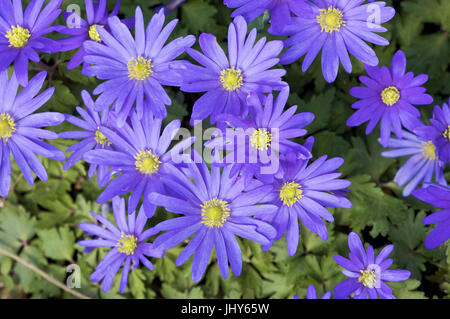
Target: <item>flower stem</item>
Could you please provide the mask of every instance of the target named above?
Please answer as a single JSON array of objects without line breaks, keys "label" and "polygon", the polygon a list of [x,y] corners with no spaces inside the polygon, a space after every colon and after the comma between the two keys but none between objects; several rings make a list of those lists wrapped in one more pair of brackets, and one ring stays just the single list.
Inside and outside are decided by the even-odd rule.
[{"label": "flower stem", "polygon": [[0,247],[0,254],[4,255],[18,262],[28,268],[42,277],[46,280],[58,287],[78,298],[83,299],[91,299],[91,298],[68,287],[63,284],[51,276],[47,274],[32,264],[28,262],[20,257]]}]

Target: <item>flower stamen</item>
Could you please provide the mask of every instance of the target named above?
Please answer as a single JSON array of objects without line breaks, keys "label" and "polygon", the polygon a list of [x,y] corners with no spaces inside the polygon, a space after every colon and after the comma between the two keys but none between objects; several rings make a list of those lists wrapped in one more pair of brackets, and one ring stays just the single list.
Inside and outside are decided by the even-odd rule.
[{"label": "flower stamen", "polygon": [[151,175],[157,171],[161,163],[157,155],[153,154],[151,150],[147,150],[145,151],[141,151],[136,155],[135,156],[135,165],[136,167],[142,174]]},{"label": "flower stamen", "polygon": [[4,139],[6,141],[9,139],[16,130],[15,125],[16,127],[14,120],[9,114],[5,113],[1,113],[0,116],[0,139]]},{"label": "flower stamen", "polygon": [[216,227],[222,227],[224,222],[227,220],[230,215],[230,210],[226,201],[220,200],[216,198],[204,202],[202,206],[201,204],[202,210],[202,219],[201,223],[211,228]]},{"label": "flower stamen", "polygon": [[101,25],[94,24],[89,27],[88,34],[90,39],[97,42],[102,42],[101,37],[100,38],[99,34],[97,30],[97,27],[103,27],[105,26]]},{"label": "flower stamen", "polygon": [[28,41],[31,36],[30,32],[29,30],[18,25],[16,26],[12,26],[10,30],[8,30],[6,35],[4,36],[8,39],[9,43],[9,47],[21,48],[25,46],[28,42]]},{"label": "flower stamen", "polygon": [[282,187],[280,191],[279,196],[284,205],[287,205],[288,207],[292,207],[296,202],[304,196],[301,187],[298,183],[294,182],[286,182]]},{"label": "flower stamen", "polygon": [[134,79],[140,81],[146,80],[147,78],[153,74],[153,66],[151,62],[151,59],[146,59],[143,57],[139,56],[138,58],[133,58],[130,62],[129,61],[127,66],[128,70],[128,75],[130,79]]},{"label": "flower stamen", "polygon": [[220,82],[221,82],[224,89],[231,92],[236,90],[240,88],[243,84],[242,70],[238,69],[236,71],[235,66],[231,68],[225,69],[221,71]]},{"label": "flower stamen", "polygon": [[263,128],[262,129],[258,129],[254,131],[250,139],[251,146],[259,150],[267,150],[271,144],[272,139],[272,135],[267,129]]},{"label": "flower stamen", "polygon": [[434,160],[437,158],[436,153],[436,148],[432,141],[427,141],[429,142],[423,142],[422,145],[422,155],[426,158],[430,160]]},{"label": "flower stamen", "polygon": [[97,143],[102,145],[102,148],[106,147],[105,146],[105,145],[110,146],[111,144],[111,142],[100,132],[100,128],[98,126],[95,135],[95,140]]},{"label": "flower stamen", "polygon": [[317,21],[321,27],[321,32],[333,33],[335,31],[339,31],[342,26],[345,26],[346,22],[344,20],[342,11],[329,5],[329,9],[320,9],[320,15],[316,16]]},{"label": "flower stamen", "polygon": [[125,235],[122,231],[121,237],[118,241],[116,247],[118,247],[119,252],[124,253],[127,255],[131,255],[134,254],[135,250],[137,247],[137,238],[133,235]]},{"label": "flower stamen", "polygon": [[445,137],[450,143],[450,125],[449,125],[442,135],[443,135],[444,139]]},{"label": "flower stamen", "polygon": [[361,274],[362,275],[358,278],[358,282],[362,283],[364,287],[372,288],[374,287],[377,281],[377,277],[374,271],[375,270],[368,269],[366,270],[360,270]]},{"label": "flower stamen", "polygon": [[392,86],[391,86],[384,89],[381,94],[382,101],[388,106],[391,106],[397,103],[400,98],[400,92],[396,87]]}]

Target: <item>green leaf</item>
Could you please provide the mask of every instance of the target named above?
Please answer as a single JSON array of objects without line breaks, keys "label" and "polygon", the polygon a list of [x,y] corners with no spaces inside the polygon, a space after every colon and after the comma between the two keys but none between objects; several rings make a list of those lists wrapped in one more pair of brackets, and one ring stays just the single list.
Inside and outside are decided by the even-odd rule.
[{"label": "green leaf", "polygon": [[389,284],[393,290],[393,295],[398,299],[427,299],[425,295],[422,291],[417,291],[417,288],[420,286],[421,282],[417,280],[413,279],[409,279],[409,280],[402,282],[395,282],[389,283]]},{"label": "green leaf", "polygon": [[394,164],[396,160],[392,158],[388,158],[381,156],[381,152],[385,149],[378,143],[376,134],[372,134],[367,137],[367,148],[363,139],[359,137],[352,138],[352,143],[354,147],[356,155],[357,169],[355,169],[355,173],[369,173],[375,181],[379,182],[381,176],[390,166]]},{"label": "green leaf", "polygon": [[403,223],[396,225],[391,225],[388,236],[394,245],[394,259],[396,264],[411,271],[412,275],[411,277],[415,279],[421,279],[421,272],[425,270],[425,258],[421,250],[424,250],[424,240],[426,236],[426,230],[425,226],[422,222],[425,216],[425,212],[421,212],[415,217],[413,211],[408,211],[407,218]]},{"label": "green leaf", "polygon": [[351,209],[340,210],[342,213],[343,222],[351,226],[352,231],[359,232],[367,226],[373,227],[370,232],[371,236],[375,237],[380,234],[386,236],[390,228],[391,223],[400,223],[406,218],[408,211],[407,206],[400,200],[386,194],[375,183],[371,182],[371,177],[364,175],[349,178],[352,183],[350,187],[349,199],[353,205]]},{"label": "green leaf", "polygon": [[438,33],[424,36],[422,36],[416,39],[412,45],[405,49],[405,53],[408,58],[408,66],[416,72],[429,74],[433,76],[445,71],[449,65],[450,47],[449,35],[445,33]]},{"label": "green leaf", "polygon": [[130,271],[129,277],[128,286],[131,292],[135,298],[141,299],[145,298],[145,293],[146,289],[144,283],[145,277],[141,269],[137,268],[136,269],[131,272]]},{"label": "green leaf", "polygon": [[254,268],[249,265],[245,265],[243,269],[240,280],[241,287],[243,295],[243,298],[260,298],[262,294],[263,288],[263,280],[259,274]]},{"label": "green leaf", "polygon": [[168,284],[163,283],[162,286],[161,293],[165,299],[186,299],[186,294],[179,291],[172,287]]},{"label": "green leaf", "polygon": [[56,89],[51,99],[46,104],[44,109],[52,109],[50,110],[66,113],[71,113],[75,106],[79,105],[78,99],[74,96],[69,87],[63,84],[63,82],[59,80],[55,80],[50,84]]},{"label": "green leaf", "polygon": [[[336,89],[334,88],[330,88],[323,93],[313,96],[309,102],[304,105],[299,104],[299,110],[302,112],[310,112],[314,114],[314,120],[307,128],[309,134],[311,134],[327,127],[329,124],[331,114],[331,110],[333,106],[333,101],[335,97]],[[295,103],[300,103],[300,101],[298,102],[296,101]]]},{"label": "green leaf", "polygon": [[413,15],[412,20],[417,24],[418,20],[424,22],[430,23],[434,23],[439,25],[443,25],[443,27],[446,31],[450,31],[450,3],[446,0],[428,0],[427,5],[423,6],[423,1],[417,0],[411,1],[405,1],[401,3],[401,4],[405,11]]},{"label": "green leaf", "polygon": [[274,299],[291,298],[293,294],[292,292],[294,288],[294,282],[286,277],[287,276],[277,273],[272,273],[267,275],[268,280],[263,282],[263,294],[269,296]]},{"label": "green leaf", "polygon": [[46,256],[55,260],[66,260],[71,261],[73,256],[75,243],[75,238],[73,233],[68,226],[64,226],[59,228],[59,230],[54,229],[45,230],[41,230],[37,232],[44,250]]},{"label": "green leaf", "polygon": [[0,209],[0,227],[4,233],[12,238],[25,242],[34,236],[35,232],[35,226],[36,220],[28,214],[22,206],[13,206],[7,205]]},{"label": "green leaf", "polygon": [[214,17],[218,11],[216,7],[207,3],[207,2],[200,0],[192,0],[185,3],[182,7],[182,16],[183,20],[188,27],[191,32],[197,33],[206,29],[210,30],[212,26],[216,25]]},{"label": "green leaf", "polygon": [[328,131],[322,131],[314,136],[315,138],[315,143],[313,149],[313,153],[316,158],[323,155],[327,155],[329,159],[330,158],[343,155],[350,151],[351,146],[350,143],[340,136],[332,132]]}]

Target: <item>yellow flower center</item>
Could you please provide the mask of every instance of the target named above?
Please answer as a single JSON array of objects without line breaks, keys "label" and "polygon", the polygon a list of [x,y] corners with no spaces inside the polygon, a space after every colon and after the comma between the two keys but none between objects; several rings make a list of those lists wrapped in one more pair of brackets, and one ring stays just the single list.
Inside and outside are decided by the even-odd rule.
[{"label": "yellow flower center", "polygon": [[221,73],[220,80],[224,89],[231,92],[231,91],[235,91],[240,88],[243,84],[242,70],[238,69],[236,71],[235,66],[231,68],[225,69],[221,71]]},{"label": "yellow flower center", "polygon": [[386,105],[391,106],[398,102],[398,101],[400,98],[400,94],[399,90],[395,87],[393,86],[391,86],[386,88],[382,91],[381,96],[382,100]]},{"label": "yellow flower center", "polygon": [[151,59],[146,59],[140,56],[136,59],[137,58],[132,58],[132,60],[128,63],[127,68],[128,66],[128,75],[130,79],[135,79],[141,81],[145,80],[146,79],[153,74],[153,66],[151,62]]},{"label": "yellow flower center", "polygon": [[423,142],[422,145],[422,153],[424,157],[431,160],[435,160],[437,158],[436,153],[436,148],[432,142],[433,141],[429,141],[427,142]]},{"label": "yellow flower center", "polygon": [[325,31],[326,32],[331,33],[335,31],[339,31],[342,26],[346,23],[343,18],[343,13],[338,9],[331,6],[327,9],[320,9],[320,15],[316,16],[317,22],[320,24],[321,28],[321,32]]},{"label": "yellow flower center", "polygon": [[220,200],[216,198],[204,202],[202,206],[201,204],[202,210],[202,223],[207,226],[211,228],[216,227],[222,227],[224,222],[227,220],[230,215],[230,210],[226,201]]},{"label": "yellow flower center", "polygon": [[119,252],[124,253],[128,255],[130,255],[134,254],[135,250],[137,247],[137,241],[138,239],[133,235],[125,235],[123,232],[116,246],[117,247],[118,247]]},{"label": "yellow flower center", "polygon": [[267,150],[271,143],[272,139],[272,135],[267,129],[263,128],[262,129],[258,129],[254,131],[250,139],[251,146],[259,150]]},{"label": "yellow flower center", "polygon": [[284,205],[291,207],[300,199],[303,197],[303,191],[301,190],[301,186],[298,183],[294,182],[286,182],[281,188],[279,196]]},{"label": "yellow flower center", "polygon": [[138,170],[142,173],[147,175],[151,175],[157,171],[161,163],[157,155],[153,154],[151,150],[147,150],[145,151],[140,151],[135,157],[135,165]]},{"label": "yellow flower center", "polygon": [[362,275],[358,278],[358,282],[362,283],[365,287],[372,288],[375,286],[377,279],[376,275],[374,271],[375,270],[366,269],[368,270],[360,270],[361,274]]},{"label": "yellow flower center", "polygon": [[98,126],[96,133],[95,134],[95,140],[97,143],[102,145],[102,148],[104,148],[106,144],[107,145],[110,146],[111,144],[111,143],[100,131]]},{"label": "yellow flower center", "polygon": [[8,39],[9,43],[9,47],[21,48],[25,46],[27,44],[29,39],[31,35],[29,30],[18,25],[16,27],[12,26],[10,30],[7,31],[6,38]]},{"label": "yellow flower center", "polygon": [[443,135],[444,139],[445,137],[450,143],[450,125],[449,125],[442,135]]},{"label": "yellow flower center", "polygon": [[103,27],[105,26],[101,25],[94,24],[89,27],[88,34],[91,40],[98,42],[102,42],[102,41],[98,33],[97,28],[98,27]]},{"label": "yellow flower center", "polygon": [[12,135],[12,133],[16,131],[15,124],[15,123],[13,119],[9,114],[5,113],[1,113],[0,116],[0,139],[4,139],[6,142]]}]

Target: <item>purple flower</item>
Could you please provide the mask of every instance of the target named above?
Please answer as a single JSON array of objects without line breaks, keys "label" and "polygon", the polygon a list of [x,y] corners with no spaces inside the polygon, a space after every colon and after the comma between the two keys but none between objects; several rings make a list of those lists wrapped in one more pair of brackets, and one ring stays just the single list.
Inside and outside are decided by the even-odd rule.
[{"label": "purple flower", "polygon": [[[280,239],[286,232],[287,251],[291,257],[296,253],[299,240],[299,232],[298,217],[305,226],[324,240],[328,240],[328,232],[323,219],[331,223],[335,219],[325,207],[352,208],[351,202],[345,198],[347,189],[351,182],[338,178],[342,174],[336,171],[345,161],[341,158],[334,158],[327,160],[326,154],[309,164],[309,160],[296,159],[290,152],[284,157],[280,157],[280,169],[270,186],[272,191],[265,199],[268,203],[277,206],[276,210],[257,217],[270,223],[277,229],[277,234],[270,244],[264,246],[264,250],[268,250],[274,241]],[[314,140],[311,136],[304,144],[308,149],[312,149]]]},{"label": "purple flower", "polygon": [[380,131],[381,139],[381,144],[386,147],[392,131],[394,131],[398,138],[402,138],[402,126],[411,131],[421,125],[419,118],[421,113],[412,105],[423,105],[432,103],[433,99],[430,95],[425,94],[426,90],[422,85],[428,80],[428,76],[424,74],[415,77],[411,71],[405,74],[406,66],[406,57],[400,49],[394,56],[389,70],[386,66],[379,68],[366,65],[366,70],[369,76],[361,76],[360,81],[368,87],[355,87],[350,90],[351,95],[362,100],[353,104],[351,107],[358,110],[347,120],[347,126],[358,126],[367,121],[369,122],[366,128],[366,134],[369,134],[381,119]]},{"label": "purple flower", "polygon": [[[59,137],[70,139],[81,139],[83,140],[71,146],[67,150],[67,152],[74,152],[67,160],[63,167],[64,171],[73,166],[75,163],[81,160],[86,152],[93,149],[103,149],[112,150],[111,143],[101,132],[100,129],[109,126],[109,116],[107,111],[101,113],[95,111],[95,103],[87,91],[83,90],[81,93],[82,98],[86,107],[86,111],[80,107],[75,108],[82,118],[81,119],[69,114],[65,114],[65,121],[70,123],[82,129],[82,131],[68,131],[59,133]],[[103,187],[110,181],[112,172],[107,165],[102,165],[92,164],[89,168],[88,175],[90,179],[97,172],[97,179],[100,187]]]},{"label": "purple flower", "polygon": [[[113,10],[109,15],[106,6],[107,0],[99,0],[98,3],[93,3],[93,0],[85,0],[85,8],[87,17],[87,21],[80,17],[75,12],[67,11],[63,11],[64,19],[69,26],[58,26],[57,31],[62,34],[72,35],[70,37],[59,41],[61,47],[61,51],[68,51],[76,49],[79,49],[66,66],[70,70],[75,68],[81,64],[86,53],[82,46],[86,40],[92,40],[101,43],[101,39],[97,31],[97,27],[106,28],[109,32],[108,19],[110,17],[116,16],[120,7],[120,0],[117,0],[116,4]],[[130,27],[133,25],[134,21],[129,18],[122,20],[123,23]]]},{"label": "purple flower", "polygon": [[214,245],[219,268],[223,277],[227,278],[229,270],[228,263],[236,276],[241,275],[242,265],[242,254],[235,236],[245,238],[266,246],[275,234],[275,229],[268,224],[252,217],[266,212],[270,212],[276,209],[275,205],[259,204],[270,189],[266,186],[257,187],[245,192],[244,180],[236,175],[230,176],[231,165],[224,167],[222,172],[218,166],[212,165],[211,172],[205,163],[194,164],[190,163],[184,172],[170,165],[167,167],[171,174],[163,178],[168,194],[159,193],[151,193],[148,200],[156,205],[165,207],[169,212],[185,215],[162,222],[155,226],[158,231],[168,231],[157,237],[154,242],[155,247],[166,250],[176,246],[194,235],[177,259],[176,263],[177,267],[185,262],[193,255],[192,272],[192,280],[196,282],[200,281],[209,262],[211,252]]},{"label": "purple flower", "polygon": [[373,246],[368,246],[367,251],[365,251],[360,238],[356,233],[351,232],[348,237],[348,242],[350,250],[349,259],[338,255],[334,255],[335,262],[345,269],[341,272],[349,278],[345,280],[337,285],[334,289],[334,293],[335,299],[345,299],[354,293],[354,299],[378,299],[378,296],[384,299],[395,299],[392,293],[392,289],[385,282],[403,281],[408,279],[411,275],[410,271],[404,270],[388,270],[394,260],[386,259],[393,249],[394,245],[389,245],[382,249],[375,259]]},{"label": "purple flower", "polygon": [[36,155],[60,161],[65,160],[65,154],[53,146],[43,141],[42,139],[55,139],[59,136],[54,132],[42,128],[61,124],[64,120],[64,114],[52,112],[33,114],[49,100],[53,94],[55,88],[49,88],[37,96],[46,77],[46,72],[41,72],[29,81],[28,85],[18,93],[19,85],[15,71],[8,80],[8,70],[0,71],[0,193],[0,197],[6,197],[9,193],[11,181],[11,162],[10,155],[11,152],[25,179],[30,185],[34,184],[33,172],[43,181],[48,181],[48,174]]},{"label": "purple flower", "polygon": [[119,197],[114,197],[112,200],[115,225],[106,218],[93,212],[91,214],[102,226],[89,223],[80,223],[79,228],[85,231],[87,236],[94,236],[94,239],[82,240],[78,242],[79,245],[90,248],[99,247],[109,247],[111,248],[98,264],[95,270],[90,276],[90,280],[94,282],[98,282],[102,281],[102,288],[104,292],[109,291],[113,282],[115,276],[123,265],[122,273],[120,281],[120,293],[124,292],[127,286],[129,272],[137,268],[141,263],[150,270],[153,270],[153,265],[147,257],[163,257],[164,251],[157,249],[150,243],[146,242],[148,238],[159,232],[153,228],[148,229],[144,231],[144,227],[147,221],[147,218],[142,208],[137,215],[133,212],[127,216],[124,199]]},{"label": "purple flower", "polygon": [[59,15],[61,11],[59,8],[62,0],[50,0],[43,10],[41,11],[44,1],[38,0],[31,0],[24,13],[22,7],[22,1],[17,1],[3,0],[0,12],[0,71],[6,70],[13,61],[14,67],[17,78],[21,86],[26,86],[28,82],[28,59],[38,63],[40,59],[36,51],[52,53],[59,51],[59,45],[56,41],[43,37],[55,29],[49,26]]},{"label": "purple flower", "polygon": [[[129,121],[120,128],[112,124],[112,129],[105,127],[100,127],[100,131],[106,139],[112,143],[113,149],[96,148],[85,153],[83,157],[85,161],[94,164],[111,167],[119,175],[108,184],[97,200],[100,204],[117,196],[123,195],[131,192],[128,203],[128,213],[135,211],[141,197],[147,198],[150,193],[155,191],[164,192],[164,188],[160,178],[167,173],[165,168],[167,164],[183,160],[178,155],[193,144],[193,137],[184,140],[169,150],[168,149],[180,126],[180,120],[174,120],[167,125],[160,136],[162,120],[154,117],[151,111],[146,109],[140,120],[136,112],[132,113]],[[156,206],[144,199],[143,206],[148,217],[153,216]],[[112,113],[111,123],[115,123],[115,118]]]},{"label": "purple flower", "polygon": [[277,172],[278,165],[274,165],[273,161],[278,162],[278,153],[284,154],[292,152],[297,158],[308,159],[312,157],[310,150],[302,145],[290,140],[306,135],[307,131],[303,128],[311,123],[315,117],[312,113],[306,112],[295,114],[298,106],[293,106],[284,111],[285,105],[289,96],[289,87],[285,86],[281,91],[274,104],[272,93],[264,97],[264,108],[260,99],[256,94],[252,93],[248,96],[249,118],[243,118],[230,114],[219,115],[218,120],[227,124],[231,127],[226,129],[225,134],[206,143],[205,146],[219,150],[226,150],[227,154],[222,162],[235,164],[231,172],[233,174],[238,171],[250,178],[256,175],[267,173],[260,172],[260,166],[266,166],[266,171],[274,170],[272,174]]},{"label": "purple flower", "polygon": [[394,181],[400,186],[407,184],[403,191],[403,196],[409,196],[423,179],[423,183],[431,183],[434,175],[434,179],[438,184],[446,185],[442,166],[436,154],[436,148],[432,141],[423,138],[422,136],[403,131],[402,133],[403,139],[391,138],[386,146],[395,150],[384,151],[381,155],[385,157],[392,157],[411,156],[399,170],[395,176]]},{"label": "purple flower", "polygon": [[423,223],[426,225],[434,224],[438,223],[438,224],[425,239],[425,247],[428,249],[435,249],[449,239],[450,239],[450,188],[439,185],[433,184],[425,188],[415,190],[412,194],[417,198],[438,208],[442,208],[442,210],[436,212],[424,218]]},{"label": "purple flower", "polygon": [[[317,299],[317,294],[314,286],[312,284],[308,286],[306,295],[306,299]],[[328,291],[320,298],[323,299],[330,299],[331,297],[331,293],[332,292]],[[298,295],[294,295],[294,299],[301,299]]]},{"label": "purple flower", "polygon": [[184,80],[181,90],[187,92],[208,92],[195,102],[191,118],[192,125],[195,120],[203,120],[209,116],[212,124],[216,122],[218,114],[228,113],[244,117],[248,115],[247,97],[251,92],[258,93],[268,93],[274,90],[279,90],[288,84],[281,81],[281,77],[287,72],[282,69],[269,69],[278,63],[278,56],[283,47],[282,41],[271,41],[266,43],[266,38],[262,38],[255,44],[257,30],[253,28],[246,40],[247,26],[245,19],[239,16],[230,24],[228,32],[228,58],[218,43],[214,35],[204,33],[199,36],[199,44],[204,54],[192,49],[188,49],[187,53],[204,67],[188,63],[184,64],[184,68],[180,70]]},{"label": "purple flower", "polygon": [[[441,160],[443,165],[450,161],[450,112],[449,105],[444,103],[442,108],[435,106],[432,119],[430,119],[432,126],[422,126],[415,129],[414,132],[418,133],[427,139],[431,140],[436,147],[436,150],[440,160]],[[450,98],[449,103],[450,105]]]},{"label": "purple flower", "polygon": [[290,39],[284,40],[285,46],[290,48],[280,57],[280,64],[291,64],[306,54],[302,67],[303,73],[308,69],[321,49],[322,53],[321,61],[324,78],[328,82],[333,82],[337,76],[340,61],[347,72],[351,74],[352,66],[348,52],[367,65],[374,66],[378,65],[378,59],[374,51],[363,41],[385,46],[389,44],[387,40],[375,33],[388,31],[380,25],[390,20],[395,15],[395,10],[390,7],[385,7],[386,2],[376,2],[369,4],[360,5],[364,0],[316,0],[312,2],[308,1],[306,5],[298,6],[292,6],[292,10],[298,17],[292,18],[292,23],[286,26],[282,32],[278,32],[273,27],[269,28],[269,32],[278,35],[291,35]]},{"label": "purple flower", "polygon": [[278,31],[282,31],[286,24],[291,23],[291,13],[294,12],[294,7],[298,7],[297,11],[305,5],[303,0],[260,0],[256,1],[252,0],[224,0],[224,4],[231,8],[237,8],[231,15],[233,18],[240,15],[244,17],[247,21],[249,23],[267,10],[270,10],[272,28]]},{"label": "purple flower", "polygon": [[106,81],[99,85],[92,93],[101,95],[97,100],[98,110],[109,108],[111,104],[118,116],[118,126],[124,125],[135,101],[138,118],[141,118],[145,108],[149,109],[159,118],[165,118],[167,114],[165,105],[171,105],[171,100],[165,91],[162,85],[177,86],[181,85],[181,78],[178,72],[174,69],[176,64],[182,62],[173,60],[180,55],[195,42],[195,37],[191,36],[177,38],[166,45],[166,41],[177,24],[178,20],[173,20],[163,29],[165,18],[163,10],[153,16],[146,30],[141,9],[137,6],[135,17],[135,39],[131,34],[126,25],[119,20],[116,16],[108,18],[108,23],[111,33],[103,28],[96,28],[102,42],[98,42],[90,40],[86,41],[83,46],[86,52],[84,59],[87,65],[84,74],[88,76],[93,76]]}]

